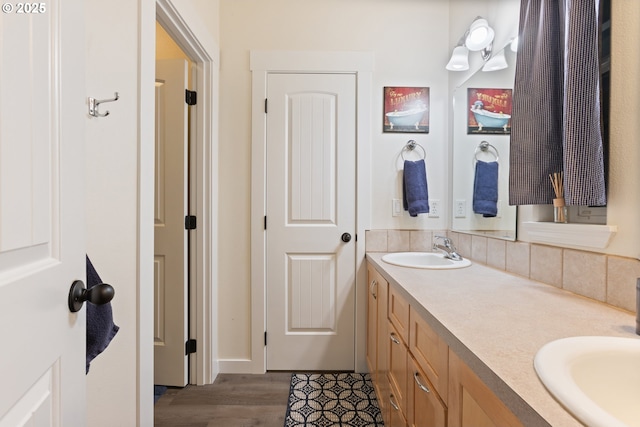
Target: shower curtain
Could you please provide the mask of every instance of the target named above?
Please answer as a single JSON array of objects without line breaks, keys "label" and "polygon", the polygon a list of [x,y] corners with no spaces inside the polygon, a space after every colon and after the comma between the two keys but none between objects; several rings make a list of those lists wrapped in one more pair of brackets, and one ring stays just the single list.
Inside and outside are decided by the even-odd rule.
[{"label": "shower curtain", "polygon": [[604,163],[600,119],[599,24],[599,0],[521,0],[519,48],[517,58],[512,113],[509,189],[509,201],[510,205],[551,204],[555,196],[549,177],[554,172],[564,172],[565,204],[570,205],[602,206],[606,204]]}]

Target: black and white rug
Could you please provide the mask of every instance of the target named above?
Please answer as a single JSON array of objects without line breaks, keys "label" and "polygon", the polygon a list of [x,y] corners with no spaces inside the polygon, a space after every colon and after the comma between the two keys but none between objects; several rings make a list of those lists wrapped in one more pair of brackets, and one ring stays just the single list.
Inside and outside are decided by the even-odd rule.
[{"label": "black and white rug", "polygon": [[284,426],[289,427],[307,426],[314,427],[344,426],[373,427],[383,426],[382,417],[369,374],[349,373],[324,373],[320,374],[292,374],[288,406]]}]

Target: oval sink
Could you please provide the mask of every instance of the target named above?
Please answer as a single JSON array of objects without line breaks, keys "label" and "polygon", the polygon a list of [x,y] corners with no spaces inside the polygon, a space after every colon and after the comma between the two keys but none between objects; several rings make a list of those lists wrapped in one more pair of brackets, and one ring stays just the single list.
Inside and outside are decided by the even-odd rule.
[{"label": "oval sink", "polygon": [[537,353],[534,359],[534,367],[540,379],[547,389],[565,408],[586,425],[591,426],[623,427],[640,426],[640,339],[615,337],[584,336],[560,339],[544,345]]},{"label": "oval sink", "polygon": [[456,261],[445,258],[443,254],[431,252],[398,252],[396,253],[390,253],[383,256],[382,260],[390,264],[406,267],[428,269],[453,269],[467,267],[471,265],[471,261],[464,259],[460,261]]}]

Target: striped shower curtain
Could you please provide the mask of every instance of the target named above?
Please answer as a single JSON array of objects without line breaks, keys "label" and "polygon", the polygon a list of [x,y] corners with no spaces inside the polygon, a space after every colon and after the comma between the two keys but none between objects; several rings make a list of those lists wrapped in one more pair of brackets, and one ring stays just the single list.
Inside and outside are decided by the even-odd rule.
[{"label": "striped shower curtain", "polygon": [[599,0],[521,0],[519,41],[514,88],[511,133],[509,191],[509,204],[514,205],[551,204],[555,196],[549,177],[554,172],[564,172],[565,204],[570,205],[602,206],[606,204],[604,163],[600,119],[599,26]]}]

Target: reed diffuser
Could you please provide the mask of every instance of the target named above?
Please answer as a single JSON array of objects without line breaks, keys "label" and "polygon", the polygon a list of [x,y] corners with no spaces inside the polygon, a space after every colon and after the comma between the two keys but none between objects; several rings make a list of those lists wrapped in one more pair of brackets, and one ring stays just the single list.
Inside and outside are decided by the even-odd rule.
[{"label": "reed diffuser", "polygon": [[563,177],[563,172],[556,172],[549,175],[555,195],[555,198],[553,199],[554,213],[554,222],[559,223],[568,223],[567,207],[564,200]]}]

